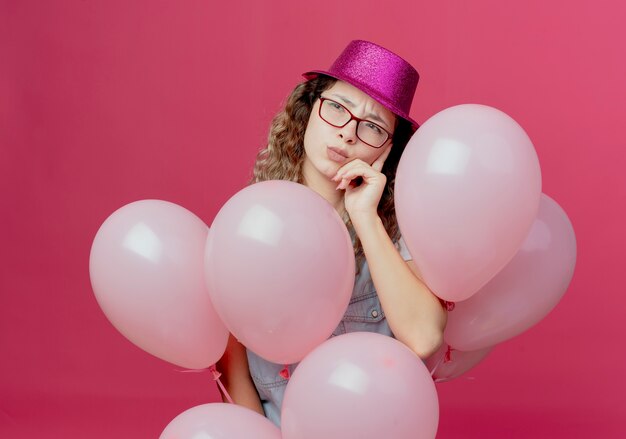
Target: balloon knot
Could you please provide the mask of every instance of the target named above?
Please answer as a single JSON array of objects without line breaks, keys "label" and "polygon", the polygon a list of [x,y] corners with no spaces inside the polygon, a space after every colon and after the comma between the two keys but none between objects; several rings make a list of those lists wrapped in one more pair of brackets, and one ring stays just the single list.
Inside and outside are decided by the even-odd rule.
[{"label": "balloon knot", "polygon": [[290,373],[287,365],[285,365],[285,366],[279,373],[279,375],[285,379],[289,379],[290,377]]},{"label": "balloon knot", "polygon": [[220,378],[222,374],[218,371],[217,370],[215,365],[213,365],[209,367],[209,371],[213,374],[213,378],[216,382],[219,388],[226,399],[229,403],[233,404],[233,401],[228,392],[219,378]]},{"label": "balloon knot", "polygon": [[445,354],[444,361],[444,363],[447,363],[453,360],[451,358],[452,349],[449,345]]},{"label": "balloon knot", "polygon": [[218,371],[217,370],[215,366],[214,365],[209,368],[213,376],[213,379],[216,381],[220,378],[222,374]]},{"label": "balloon knot", "polygon": [[451,311],[454,310],[455,306],[455,304],[454,302],[444,301],[445,305],[447,311]]}]

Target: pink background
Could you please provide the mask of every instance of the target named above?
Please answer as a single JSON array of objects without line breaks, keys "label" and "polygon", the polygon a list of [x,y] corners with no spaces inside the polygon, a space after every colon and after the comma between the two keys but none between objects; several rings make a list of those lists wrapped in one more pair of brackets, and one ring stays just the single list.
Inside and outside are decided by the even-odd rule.
[{"label": "pink background", "polygon": [[327,67],[350,39],[365,38],[387,46],[417,66],[422,76],[411,115],[421,122],[441,109],[460,103],[483,103],[504,110],[525,128],[536,146],[543,172],[543,190],[567,210],[578,236],[578,264],[571,286],[561,303],[544,321],[526,333],[497,347],[468,377],[438,385],[441,408],[439,438],[625,438],[624,371],[626,367],[622,336],[626,333],[622,282],[626,187],[623,123],[626,99],[626,7],[622,1],[504,1],[294,2],[231,2],[113,1],[104,2],[69,0],[49,2],[1,0],[0,5],[0,185],[2,191],[0,289],[0,436],[11,431],[14,437],[116,437],[155,438],[180,411],[218,398],[208,373],[186,373],[137,349],[110,325],[96,303],[88,280],[88,249],[99,226],[115,209],[137,199],[160,198],[182,205],[210,224],[219,207],[246,183],[257,150],[265,141],[269,121],[304,70]]}]

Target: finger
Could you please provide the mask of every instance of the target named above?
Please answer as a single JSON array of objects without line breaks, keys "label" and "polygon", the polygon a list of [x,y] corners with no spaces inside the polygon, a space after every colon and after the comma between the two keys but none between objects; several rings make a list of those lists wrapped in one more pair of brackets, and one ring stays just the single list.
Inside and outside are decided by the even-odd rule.
[{"label": "finger", "polygon": [[361,176],[364,180],[368,180],[372,178],[378,178],[384,175],[372,169],[370,166],[363,164],[362,166],[358,166],[353,169],[348,170],[341,174],[340,178],[342,179],[342,183],[345,179],[349,182]]},{"label": "finger", "polygon": [[389,155],[391,151],[392,146],[391,145],[372,163],[371,167],[380,172],[382,170],[384,163]]},{"label": "finger", "polygon": [[350,179],[344,179],[341,179],[341,181],[337,187],[336,190],[340,190],[338,189],[344,190],[349,186],[351,181]]},{"label": "finger", "polygon": [[368,174],[375,172],[368,166],[362,165],[364,166],[356,166],[351,169],[347,169],[338,174],[339,178],[344,179],[351,179]]},{"label": "finger", "polygon": [[338,181],[338,179],[348,171],[355,168],[356,167],[361,165],[370,166],[366,164],[366,163],[359,159],[355,159],[347,163],[340,168],[338,170],[333,179],[334,180]]},{"label": "finger", "polygon": [[338,170],[333,180],[338,180],[346,175],[350,172],[353,172],[355,169],[364,168],[370,169],[370,165],[363,161],[359,159],[355,159],[353,162],[348,163]]},{"label": "finger", "polygon": [[343,179],[341,184],[339,185],[337,189],[340,189],[348,191],[348,190],[357,188],[364,180],[362,177],[358,176],[356,178],[352,180],[348,179]]}]

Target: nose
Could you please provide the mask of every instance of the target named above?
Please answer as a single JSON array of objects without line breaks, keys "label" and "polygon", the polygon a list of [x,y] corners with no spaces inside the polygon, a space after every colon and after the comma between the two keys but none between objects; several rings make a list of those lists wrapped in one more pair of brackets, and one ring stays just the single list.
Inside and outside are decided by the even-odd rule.
[{"label": "nose", "polygon": [[346,124],[346,125],[339,129],[339,136],[347,143],[354,144],[357,138],[356,133],[358,123],[356,120],[352,120]]}]

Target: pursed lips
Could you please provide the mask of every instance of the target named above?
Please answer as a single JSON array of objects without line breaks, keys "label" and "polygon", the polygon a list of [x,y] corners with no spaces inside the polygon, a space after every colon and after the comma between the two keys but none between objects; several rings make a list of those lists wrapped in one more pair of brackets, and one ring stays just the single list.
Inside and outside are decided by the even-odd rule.
[{"label": "pursed lips", "polygon": [[327,148],[333,151],[342,156],[347,158],[348,156],[344,151],[340,149],[335,147],[330,146]]}]

